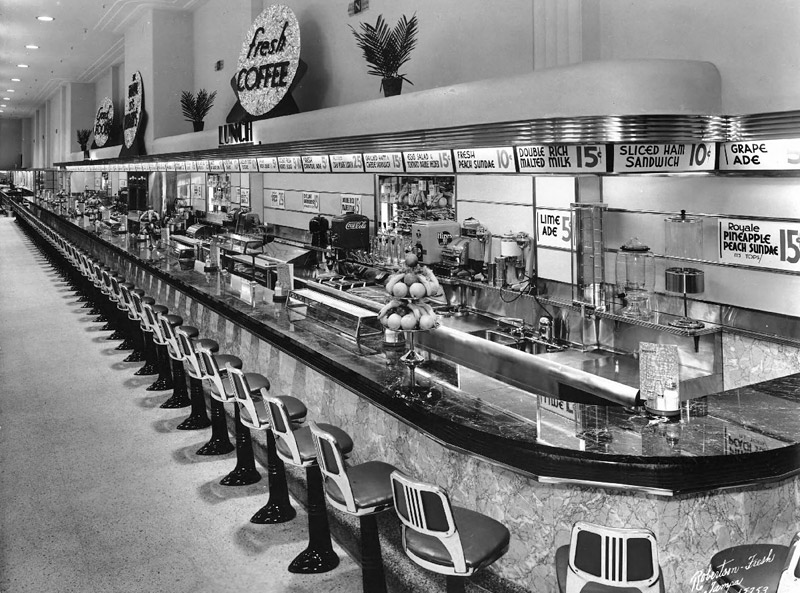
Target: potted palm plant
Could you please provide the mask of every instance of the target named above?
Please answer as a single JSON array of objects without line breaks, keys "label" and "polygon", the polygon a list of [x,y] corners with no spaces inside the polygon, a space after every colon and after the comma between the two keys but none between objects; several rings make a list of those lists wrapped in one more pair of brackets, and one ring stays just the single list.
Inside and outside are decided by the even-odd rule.
[{"label": "potted palm plant", "polygon": [[182,91],[181,98],[181,104],[182,112],[187,121],[192,122],[194,131],[202,131],[204,126],[204,119],[214,105],[214,101],[217,93],[216,91],[209,93],[204,89],[200,89],[196,95],[188,91]]},{"label": "potted palm plant", "polygon": [[368,74],[382,77],[381,87],[386,97],[400,94],[403,80],[413,84],[405,75],[399,72],[400,68],[410,60],[410,56],[417,43],[418,21],[415,13],[409,20],[404,14],[392,30],[380,14],[374,26],[361,22],[359,32],[350,27],[368,65]]},{"label": "potted palm plant", "polygon": [[83,152],[84,159],[87,159],[89,156],[89,152],[87,148],[89,139],[92,132],[92,129],[79,129],[75,131],[77,136],[77,141],[80,147]]}]

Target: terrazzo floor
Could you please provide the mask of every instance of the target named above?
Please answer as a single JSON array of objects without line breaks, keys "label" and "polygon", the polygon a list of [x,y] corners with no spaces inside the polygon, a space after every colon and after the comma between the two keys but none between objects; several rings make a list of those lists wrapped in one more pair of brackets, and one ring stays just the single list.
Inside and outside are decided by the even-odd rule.
[{"label": "terrazzo floor", "polygon": [[217,482],[235,466],[235,453],[219,457],[199,457],[193,452],[208,440],[208,430],[182,431],[174,429],[188,414],[188,408],[176,410],[159,409],[170,393],[144,390],[156,377],[138,377],[133,374],[143,363],[123,363],[126,353],[115,349],[119,342],[107,340],[110,332],[101,330],[33,244],[10,217],[0,216],[0,593],[106,593],[163,592],[178,593],[361,592],[360,567],[338,546],[334,546],[342,562],[337,569],[322,575],[294,575],[285,570],[292,558],[306,546],[307,518],[301,507],[295,520],[283,525],[253,525],[247,519],[267,501],[266,471],[261,482],[245,487],[223,487]]}]

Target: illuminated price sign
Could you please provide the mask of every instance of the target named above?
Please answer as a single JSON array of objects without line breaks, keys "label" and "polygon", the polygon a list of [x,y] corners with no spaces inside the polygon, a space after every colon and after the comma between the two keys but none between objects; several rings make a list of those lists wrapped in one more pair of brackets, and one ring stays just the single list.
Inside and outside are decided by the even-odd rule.
[{"label": "illuminated price sign", "polygon": [[239,166],[241,172],[258,172],[257,161],[255,158],[246,158],[244,159],[239,159]]},{"label": "illuminated price sign", "polygon": [[239,165],[239,161],[236,159],[225,159],[223,162],[225,172],[239,172],[240,170]]},{"label": "illuminated price sign", "polygon": [[765,170],[800,170],[800,139],[782,139],[751,142],[736,142],[724,143],[720,145],[719,170],[730,171]]},{"label": "illuminated price sign", "polygon": [[162,161],[163,162],[158,162],[156,165],[156,169],[154,170],[161,171],[167,171],[167,163]]},{"label": "illuminated price sign", "polygon": [[330,163],[327,155],[311,155],[311,156],[302,156],[302,167],[304,172],[309,173],[330,172]]},{"label": "illuminated price sign", "polygon": [[520,172],[531,173],[602,173],[607,171],[608,153],[607,145],[602,144],[592,145],[541,144],[535,145],[516,146],[516,151]]},{"label": "illuminated price sign", "polygon": [[568,211],[536,208],[536,223],[537,245],[540,247],[546,247],[570,249],[572,240],[571,213]]},{"label": "illuminated price sign", "polygon": [[272,208],[281,210],[285,209],[285,191],[281,190],[271,190],[271,202]]},{"label": "illuminated price sign", "polygon": [[700,143],[698,144],[622,144],[614,146],[614,172],[618,173],[631,172],[673,172],[696,171],[714,171],[716,158],[714,143]]},{"label": "illuminated price sign", "polygon": [[177,171],[186,171],[186,162],[184,161],[178,161],[174,163],[176,172]]},{"label": "illuminated price sign", "polygon": [[209,165],[209,169],[211,172],[220,173],[224,172],[224,165],[223,160],[208,160]]},{"label": "illuminated price sign", "polygon": [[303,169],[301,157],[297,156],[279,156],[277,159],[280,172],[295,172],[302,173]]},{"label": "illuminated price sign", "polygon": [[719,261],[756,267],[785,270],[800,271],[800,224],[792,222],[759,221],[736,219],[719,219]]},{"label": "illuminated price sign", "polygon": [[454,171],[453,162],[451,151],[447,150],[441,150],[439,151],[425,151],[403,152],[406,170],[407,172],[430,173],[451,173]]},{"label": "illuminated price sign", "polygon": [[189,171],[189,172],[198,170],[197,163],[196,161],[192,160],[187,160],[189,161],[185,161],[185,171]]},{"label": "illuminated price sign", "polygon": [[210,169],[209,161],[203,160],[199,161],[196,161],[197,171],[202,172],[208,172]]},{"label": "illuminated price sign", "polygon": [[510,147],[463,149],[454,150],[455,166],[457,172],[470,173],[502,173],[509,172],[514,173],[517,171],[514,157],[514,150]]},{"label": "illuminated price sign", "polygon": [[405,172],[403,161],[402,153],[398,152],[391,152],[389,153],[366,153],[363,155],[365,168],[366,172],[385,173],[400,173]]},{"label": "illuminated price sign", "polygon": [[176,171],[176,163],[172,161],[166,163],[166,171]]},{"label": "illuminated price sign", "polygon": [[347,154],[345,155],[330,155],[330,165],[333,172],[364,172],[364,162],[361,154]]},{"label": "illuminated price sign", "polygon": [[302,205],[303,212],[319,213],[320,209],[320,194],[316,192],[302,192]]},{"label": "illuminated price sign", "polygon": [[278,157],[262,157],[257,159],[258,172],[279,172]]}]

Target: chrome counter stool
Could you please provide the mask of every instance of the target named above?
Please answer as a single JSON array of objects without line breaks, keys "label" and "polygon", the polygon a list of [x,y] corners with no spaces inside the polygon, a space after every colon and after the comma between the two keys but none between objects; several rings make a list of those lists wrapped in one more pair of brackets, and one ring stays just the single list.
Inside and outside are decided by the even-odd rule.
[{"label": "chrome counter stool", "polygon": [[[295,429],[285,403],[277,397],[265,397],[271,429],[275,437],[277,454],[287,463],[305,468],[308,503],[308,547],[290,562],[288,570],[293,573],[320,573],[332,570],[339,564],[339,558],[333,550],[325,501],[322,475],[316,458],[317,452],[312,439],[311,430],[308,426]],[[343,454],[347,455],[352,451],[353,442],[349,435],[337,427],[327,424],[319,424],[320,428],[336,437]]]},{"label": "chrome counter stool", "polygon": [[402,546],[407,556],[417,564],[435,573],[446,575],[447,593],[463,593],[465,589],[465,580],[479,570],[493,563],[508,551],[511,534],[503,524],[490,517],[465,508],[452,506],[445,490],[437,486],[413,480],[398,470],[391,474],[395,510],[402,524]]},{"label": "chrome counter stool", "polygon": [[171,364],[171,375],[173,387],[173,395],[159,407],[166,409],[188,407],[191,403],[188,394],[186,378],[183,363],[183,355],[179,347],[175,333],[175,329],[183,324],[183,320],[179,315],[166,314],[157,316],[160,325],[161,333],[166,344],[166,350],[168,357],[167,364]]},{"label": "chrome counter stool", "polygon": [[[210,396],[211,424],[211,439],[196,452],[197,455],[221,455],[226,454],[234,450],[234,445],[230,442],[229,437],[226,418],[223,404],[216,398]],[[205,364],[198,351],[202,348],[214,355],[219,351],[218,343],[209,339],[201,339],[190,343],[196,360],[199,366],[199,375],[201,380],[199,388],[204,400],[202,381],[207,380],[211,382],[211,377],[205,372]]]},{"label": "chrome counter stool", "polygon": [[166,315],[168,312],[168,308],[162,305],[152,304],[143,304],[143,309],[147,318],[147,324],[150,330],[151,339],[154,345],[158,370],[158,377],[156,381],[145,389],[149,391],[160,391],[173,389],[172,378],[168,355],[166,351],[166,344],[158,318],[159,315]]},{"label": "chrome counter stool", "polygon": [[156,303],[153,298],[145,295],[135,290],[132,294],[136,315],[139,319],[143,358],[145,363],[141,368],[137,370],[134,374],[138,376],[158,374],[157,356],[154,344],[152,340],[152,330],[149,324],[149,317],[145,311],[145,306],[152,306]]},{"label": "chrome counter stool", "polygon": [[[191,414],[176,427],[181,430],[192,430],[205,428],[212,424],[207,414],[202,382],[203,378],[200,361],[194,349],[193,341],[199,336],[199,330],[193,326],[183,325],[174,329],[175,342],[183,364],[185,364],[186,373],[189,377],[189,396],[191,408]],[[229,450],[233,449],[231,445]]]},{"label": "chrome counter stool", "polygon": [[359,518],[362,574],[362,589],[364,593],[387,593],[376,515],[380,513],[393,509],[393,496],[390,475],[398,469],[390,464],[379,461],[371,461],[347,467],[341,445],[335,435],[324,430],[311,420],[309,426],[317,453],[316,458],[324,480],[324,490],[328,503],[341,511]]},{"label": "chrome counter stool", "polygon": [[[242,361],[237,356],[222,354],[215,354],[201,341],[197,346],[197,351],[203,364],[205,376],[209,381],[211,388],[211,397],[222,403],[234,403],[235,438],[237,459],[236,467],[221,480],[220,484],[228,486],[237,486],[246,485],[258,482],[262,478],[255,466],[255,461],[249,429],[242,424],[240,413],[226,369],[229,367],[242,369]],[[269,387],[263,381],[260,375],[247,373],[248,381],[252,389],[258,390],[262,387]]]}]

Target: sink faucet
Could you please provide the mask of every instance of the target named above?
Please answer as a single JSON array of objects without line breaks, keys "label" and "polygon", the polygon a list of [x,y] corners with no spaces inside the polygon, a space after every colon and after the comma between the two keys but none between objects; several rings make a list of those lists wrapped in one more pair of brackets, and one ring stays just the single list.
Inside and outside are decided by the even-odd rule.
[{"label": "sink faucet", "polygon": [[538,335],[539,339],[547,343],[553,343],[553,326],[552,321],[549,317],[541,316],[538,322]]}]

